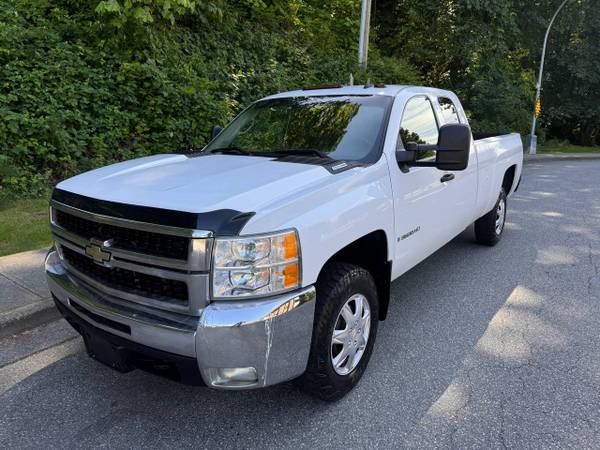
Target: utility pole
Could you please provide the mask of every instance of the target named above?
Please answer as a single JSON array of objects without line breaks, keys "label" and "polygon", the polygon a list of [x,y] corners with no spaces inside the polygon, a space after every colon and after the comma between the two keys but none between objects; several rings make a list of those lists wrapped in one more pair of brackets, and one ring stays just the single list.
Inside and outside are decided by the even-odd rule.
[{"label": "utility pole", "polygon": [[530,141],[529,154],[536,154],[537,140],[535,133],[536,122],[538,110],[538,104],[540,97],[541,88],[547,42],[551,28],[557,16],[567,2],[569,0],[564,0],[560,5],[552,17],[546,31],[544,39],[541,59],[536,90],[536,94],[534,102],[534,109],[532,122],[531,137]]},{"label": "utility pole", "polygon": [[361,18],[360,27],[360,33],[358,55],[359,64],[362,69],[365,70],[367,66],[368,55],[369,35],[370,22],[371,6],[371,0],[362,0]]}]

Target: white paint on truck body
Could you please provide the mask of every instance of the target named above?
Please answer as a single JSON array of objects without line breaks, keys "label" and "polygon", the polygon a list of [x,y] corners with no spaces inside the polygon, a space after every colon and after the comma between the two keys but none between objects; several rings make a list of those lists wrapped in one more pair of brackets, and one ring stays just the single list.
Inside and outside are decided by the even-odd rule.
[{"label": "white paint on truck body", "polygon": [[456,179],[445,184],[439,180],[447,172],[431,167],[413,167],[406,174],[400,170],[395,157],[399,136],[400,121],[407,101],[416,96],[426,96],[431,100],[439,126],[445,123],[437,99],[443,97],[452,99],[462,123],[469,123],[458,98],[450,91],[421,87],[389,86],[383,88],[354,86],[333,89],[295,91],[274,95],[266,99],[304,96],[381,95],[394,97],[381,156],[374,164],[356,167],[333,175],[321,166],[278,161],[263,157],[218,154],[195,157],[180,155],[157,155],[124,162],[91,171],[61,182],[58,188],[101,200],[190,212],[206,212],[218,209],[229,209],[256,213],[242,229],[241,236],[293,228],[298,230],[302,255],[302,287],[314,284],[324,264],[338,251],[366,234],[379,230],[386,233],[388,249],[388,259],[392,261],[392,279],[396,278],[438,249],[491,209],[497,199],[507,168],[516,166],[512,191],[519,179],[522,167],[522,145],[519,135],[511,134],[473,141],[468,168],[463,171],[452,171]]}]

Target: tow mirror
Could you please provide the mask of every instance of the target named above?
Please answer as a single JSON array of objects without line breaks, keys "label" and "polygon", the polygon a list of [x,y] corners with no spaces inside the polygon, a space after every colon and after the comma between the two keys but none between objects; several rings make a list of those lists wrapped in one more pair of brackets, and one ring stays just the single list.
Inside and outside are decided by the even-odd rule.
[{"label": "tow mirror", "polygon": [[220,125],[213,125],[212,129],[211,130],[211,140],[215,138],[220,134],[223,129]]},{"label": "tow mirror", "polygon": [[436,159],[436,165],[440,170],[457,171],[465,170],[468,165],[471,142],[471,132],[469,126],[462,124],[450,124],[440,127],[439,134],[438,145]]},{"label": "tow mirror", "polygon": [[[410,142],[405,145],[405,150],[398,150],[396,153],[396,158],[401,168],[406,169],[410,167],[436,167],[441,170],[456,171],[465,170],[468,165],[471,140],[471,132],[469,126],[462,124],[449,124],[442,126],[439,130],[438,145],[419,144],[414,142]],[[427,151],[436,151],[436,161],[421,161],[417,160],[417,153]]]}]

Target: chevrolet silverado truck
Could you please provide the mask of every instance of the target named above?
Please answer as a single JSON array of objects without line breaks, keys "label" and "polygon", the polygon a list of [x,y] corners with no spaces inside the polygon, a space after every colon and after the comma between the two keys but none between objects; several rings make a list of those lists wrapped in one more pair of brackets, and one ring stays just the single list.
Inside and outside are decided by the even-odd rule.
[{"label": "chevrolet silverado truck", "polygon": [[452,92],[420,86],[370,86],[318,87],[273,95],[251,104],[225,128],[213,127],[211,142],[202,149],[180,154],[160,154],[101,167],[57,184],[49,205],[54,246],[48,253],[45,266],[49,288],[62,315],[83,337],[88,355],[124,373],[139,368],[186,383],[221,389],[249,389],[295,380],[303,391],[328,401],[340,398],[361,379],[372,353],[379,322],[387,317],[392,282],[474,223],[475,239],[491,247],[501,239],[505,223],[507,199],[518,187],[522,166],[522,145],[519,134],[472,134],[459,99]]}]

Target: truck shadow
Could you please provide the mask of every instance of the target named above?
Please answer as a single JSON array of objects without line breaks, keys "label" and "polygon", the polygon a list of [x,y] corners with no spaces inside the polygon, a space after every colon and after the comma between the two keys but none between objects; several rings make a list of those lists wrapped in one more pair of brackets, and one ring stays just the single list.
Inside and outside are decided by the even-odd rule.
[{"label": "truck shadow", "polygon": [[[501,404],[504,392],[514,386],[513,372],[535,363],[536,352],[563,352],[574,338],[573,309],[542,310],[557,297],[557,285],[585,294],[590,276],[589,267],[580,269],[581,277],[574,277],[578,264],[599,259],[598,237],[585,220],[569,209],[580,207],[576,201],[570,205],[566,190],[544,196],[547,176],[535,177],[535,170],[514,199],[504,240],[493,249],[474,245],[472,228],[467,230],[450,243],[393,283],[389,318],[380,325],[376,346],[368,369],[356,389],[337,403],[327,404],[308,398],[289,383],[263,390],[240,392],[221,392],[176,384],[139,371],[121,375],[91,360],[82,351],[46,366],[1,395],[0,446],[26,441],[25,436],[43,436],[61,447],[111,445],[119,447],[175,447],[199,444],[204,447],[233,448],[319,446],[338,446],[343,442],[351,446],[376,445],[386,446],[425,443],[428,420],[459,421],[459,412],[478,395],[490,394],[490,404]],[[507,377],[491,384],[498,372]],[[579,301],[576,293],[568,300],[575,304]],[[490,422],[499,411],[492,408]]]}]

